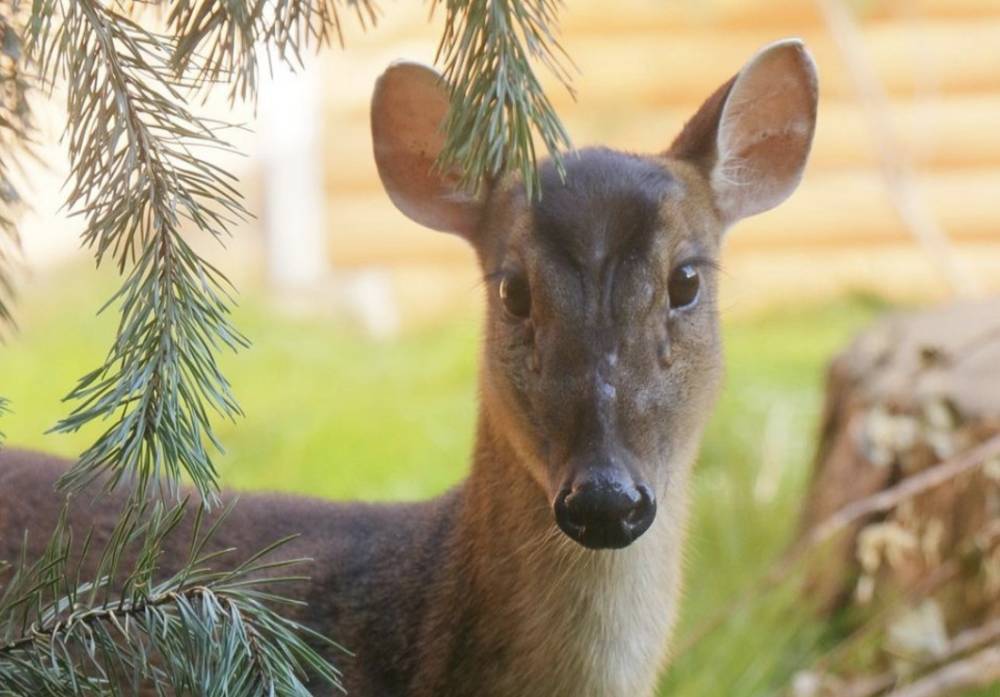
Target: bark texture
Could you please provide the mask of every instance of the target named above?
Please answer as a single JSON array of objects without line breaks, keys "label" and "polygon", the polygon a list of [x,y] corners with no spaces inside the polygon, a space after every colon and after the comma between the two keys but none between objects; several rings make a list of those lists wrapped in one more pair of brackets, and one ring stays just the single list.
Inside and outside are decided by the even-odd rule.
[{"label": "bark texture", "polygon": [[[830,366],[825,407],[815,471],[803,520],[803,536],[850,505],[878,494],[937,464],[957,458],[1000,433],[1000,298],[922,311],[893,314],[860,335]],[[877,604],[882,599],[911,595],[911,605],[931,598],[939,607],[945,627],[950,633],[1000,615],[1000,456],[992,454],[977,466],[902,501],[887,511],[879,511],[854,522],[828,544],[812,577],[811,590],[829,607]]]}]

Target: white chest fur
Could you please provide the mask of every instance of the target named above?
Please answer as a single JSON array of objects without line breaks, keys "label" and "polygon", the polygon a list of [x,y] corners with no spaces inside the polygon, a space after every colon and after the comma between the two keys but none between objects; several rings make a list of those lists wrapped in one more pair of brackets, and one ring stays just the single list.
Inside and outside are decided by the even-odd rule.
[{"label": "white chest fur", "polygon": [[544,585],[521,597],[526,600],[518,609],[521,621],[516,642],[525,668],[510,676],[512,683],[502,694],[543,695],[555,697],[651,697],[664,664],[675,613],[678,585],[677,540],[667,520],[658,521],[643,537],[625,550],[590,552],[561,536],[550,538],[547,553],[532,555],[537,579],[544,579]]}]

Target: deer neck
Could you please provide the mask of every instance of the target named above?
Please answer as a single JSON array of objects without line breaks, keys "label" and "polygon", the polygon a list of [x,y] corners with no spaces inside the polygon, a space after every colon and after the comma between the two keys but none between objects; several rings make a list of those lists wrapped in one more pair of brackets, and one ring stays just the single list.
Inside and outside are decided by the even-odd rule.
[{"label": "deer neck", "polygon": [[470,632],[492,655],[508,657],[512,664],[499,667],[492,683],[498,695],[533,694],[614,697],[651,695],[666,655],[667,643],[675,615],[684,504],[682,496],[669,497],[650,531],[624,550],[590,551],[566,537],[554,524],[550,502],[519,459],[510,439],[484,414],[480,420],[473,469],[464,489],[464,504],[457,532],[459,556],[467,594],[475,608],[470,612],[479,631]]}]

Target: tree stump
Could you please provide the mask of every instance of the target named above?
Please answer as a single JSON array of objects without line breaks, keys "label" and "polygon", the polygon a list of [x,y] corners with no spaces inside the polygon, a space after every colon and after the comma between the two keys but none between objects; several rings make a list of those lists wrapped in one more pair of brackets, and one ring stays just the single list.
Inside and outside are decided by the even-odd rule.
[{"label": "tree stump", "polygon": [[[803,519],[803,536],[844,514],[844,508],[894,488],[943,462],[948,464],[986,442],[990,454],[957,476],[854,520],[829,541],[810,576],[810,593],[828,608],[856,607],[877,609],[890,599],[901,606],[934,614],[923,626],[912,618],[898,623],[916,622],[919,641],[940,643],[959,632],[1000,617],[1000,451],[991,440],[1000,434],[1000,298],[984,302],[962,303],[934,310],[893,314],[859,336],[829,367],[825,408],[815,469]],[[886,629],[889,641],[897,630],[905,644],[906,626]]]}]

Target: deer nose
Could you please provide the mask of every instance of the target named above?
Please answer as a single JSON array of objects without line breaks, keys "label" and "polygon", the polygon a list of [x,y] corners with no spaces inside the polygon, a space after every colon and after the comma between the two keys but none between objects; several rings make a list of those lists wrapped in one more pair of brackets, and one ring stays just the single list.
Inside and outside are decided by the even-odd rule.
[{"label": "deer nose", "polygon": [[571,538],[586,547],[593,549],[619,549],[627,546],[643,534],[651,525],[656,515],[656,500],[650,488],[644,484],[637,485],[626,475],[613,471],[598,472],[575,478],[561,489],[553,504],[556,521],[561,530]]}]

